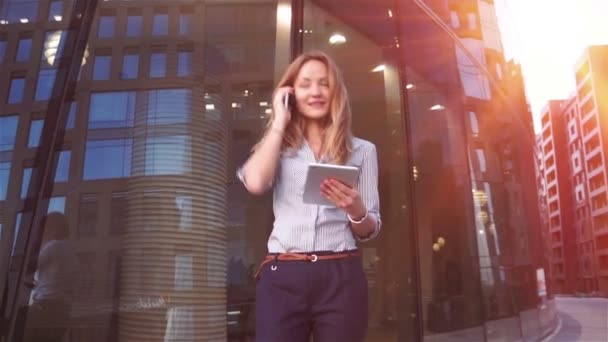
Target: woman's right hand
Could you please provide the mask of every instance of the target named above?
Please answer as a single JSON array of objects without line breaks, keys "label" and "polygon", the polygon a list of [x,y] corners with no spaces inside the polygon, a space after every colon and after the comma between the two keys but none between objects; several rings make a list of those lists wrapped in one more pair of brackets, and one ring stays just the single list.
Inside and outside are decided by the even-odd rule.
[{"label": "woman's right hand", "polygon": [[286,95],[291,94],[295,97],[293,87],[281,87],[276,89],[273,100],[273,110],[274,116],[272,124],[272,127],[281,130],[285,130],[288,124],[291,119],[291,113],[289,109],[285,108],[284,101]]}]

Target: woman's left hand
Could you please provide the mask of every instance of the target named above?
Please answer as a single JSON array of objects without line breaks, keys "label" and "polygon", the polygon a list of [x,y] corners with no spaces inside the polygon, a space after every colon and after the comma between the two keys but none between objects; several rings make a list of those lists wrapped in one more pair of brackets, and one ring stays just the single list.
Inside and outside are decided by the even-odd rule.
[{"label": "woman's left hand", "polygon": [[326,179],[321,184],[321,194],[326,198],[332,202],[339,208],[345,211],[352,219],[357,219],[365,216],[366,209],[360,196],[358,189],[350,187],[335,179]]}]

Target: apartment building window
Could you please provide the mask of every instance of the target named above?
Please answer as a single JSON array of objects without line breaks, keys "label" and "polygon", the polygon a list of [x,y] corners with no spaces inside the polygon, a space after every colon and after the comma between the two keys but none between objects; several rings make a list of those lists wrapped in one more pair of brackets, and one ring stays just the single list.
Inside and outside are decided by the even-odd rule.
[{"label": "apartment building window", "polygon": [[472,137],[473,136],[478,136],[479,132],[479,128],[477,116],[475,112],[471,111],[468,112],[469,116],[469,125]]},{"label": "apartment building window", "polygon": [[475,150],[475,154],[477,161],[478,171],[482,172],[486,172],[487,170],[486,159],[485,152],[483,148],[476,148]]},{"label": "apartment building window", "polygon": [[31,177],[33,169],[34,168],[24,168],[23,171],[22,176],[21,191],[20,198],[23,199],[27,197],[28,188],[31,181]]},{"label": "apartment building window", "polygon": [[26,1],[22,0],[5,0],[1,2],[2,6],[0,12],[0,17],[5,20],[11,23],[18,23],[16,22],[25,23],[35,21],[38,13],[39,0],[30,0]]},{"label": "apartment building window", "polygon": [[32,43],[32,39],[30,38],[23,38],[19,40],[16,54],[15,59],[17,62],[26,61],[30,59],[31,53]]},{"label": "apartment building window", "polygon": [[190,76],[191,74],[192,66],[192,51],[181,51],[177,53],[179,54],[178,55],[177,76],[183,77],[186,76]]},{"label": "apartment building window", "polygon": [[51,1],[50,3],[48,16],[47,20],[52,21],[62,21],[63,17],[63,1]]},{"label": "apartment building window", "polygon": [[143,19],[141,15],[129,15],[127,18],[127,22],[126,33],[127,37],[136,37],[141,35],[142,33]]},{"label": "apartment building window", "polygon": [[150,67],[149,78],[160,78],[165,77],[166,73],[167,54],[164,52],[155,52],[150,55]]},{"label": "apartment building window", "polygon": [[123,56],[121,76],[122,79],[135,79],[138,77],[139,61],[139,54],[127,54]]},{"label": "apartment building window", "polygon": [[152,34],[157,36],[168,35],[168,28],[169,24],[168,15],[167,13],[155,13],[153,17],[153,21]]},{"label": "apartment building window", "polygon": [[182,35],[187,35],[191,33],[192,31],[192,21],[193,17],[192,13],[186,12],[182,12],[184,13],[180,13],[179,20],[179,34]]},{"label": "apartment building window", "polygon": [[115,22],[115,17],[109,15],[99,16],[98,31],[98,37],[101,38],[109,38],[113,36],[114,36]]},{"label": "apartment building window", "polygon": [[53,88],[55,81],[57,70],[55,69],[44,69],[39,71],[39,74],[36,88],[35,99],[37,101],[46,101],[51,97]]},{"label": "apartment building window", "polygon": [[10,151],[14,149],[15,140],[16,138],[19,115],[11,115],[9,116],[0,116],[0,152],[5,151]]},{"label": "apartment building window", "polygon": [[132,139],[115,139],[111,140],[95,140],[86,142],[84,168],[83,176],[84,180],[92,180],[118,178],[122,178],[130,176],[131,172],[132,144]]},{"label": "apartment building window", "polygon": [[69,130],[74,128],[75,127],[76,113],[76,102],[72,101],[71,103],[70,101],[68,117],[66,124],[66,130]]},{"label": "apartment building window", "polygon": [[184,135],[177,135],[173,136],[151,137],[146,140],[145,167],[145,175],[168,175],[173,174],[175,175],[188,173],[191,169],[191,137]]},{"label": "apartment building window", "polygon": [[41,120],[32,120],[30,124],[30,127],[28,139],[28,143],[27,147],[29,148],[33,148],[38,146],[39,144],[43,126],[44,124],[44,120],[40,119]]},{"label": "apartment building window", "polygon": [[19,103],[23,101],[24,90],[25,84],[25,77],[18,76],[11,78],[10,85],[9,89],[8,104],[14,104]]},{"label": "apartment building window", "polygon": [[59,152],[58,161],[56,169],[55,177],[54,181],[57,183],[63,182],[67,182],[69,178],[69,168],[71,157],[71,150],[63,150]]},{"label": "apartment building window", "polygon": [[1,39],[0,42],[0,63],[3,63],[6,54],[7,42],[5,39]]},{"label": "apartment building window", "polygon": [[49,213],[52,212],[56,212],[65,213],[66,197],[64,196],[56,196],[50,198],[47,212]]},{"label": "apartment building window", "polygon": [[458,13],[456,11],[452,11],[450,12],[451,26],[456,29],[459,28],[460,28],[460,21]]},{"label": "apartment building window", "polygon": [[502,69],[502,67],[500,63],[498,63],[494,66],[496,66],[496,74],[498,79],[501,80],[502,80],[503,76]]},{"label": "apartment building window", "polygon": [[9,162],[0,162],[0,201],[2,201],[6,200],[7,196],[7,191],[9,176],[10,175],[11,163]]},{"label": "apartment building window", "polygon": [[191,107],[192,90],[188,89],[161,89],[159,90],[153,90],[148,92],[148,98],[147,125],[153,125],[184,123],[189,122]]},{"label": "apartment building window", "polygon": [[132,127],[134,122],[136,94],[135,92],[103,92],[101,93],[95,93],[91,94],[91,98],[89,113],[89,119],[88,128],[94,129],[128,127]]},{"label": "apartment building window", "polygon": [[100,55],[96,55],[94,59],[93,74],[93,80],[109,80],[111,71],[111,55],[107,54],[102,54]]},{"label": "apartment building window", "polygon": [[41,54],[41,60],[46,63],[45,66],[54,66],[59,59],[62,55],[65,44],[67,33],[63,30],[58,30],[56,31],[47,31],[45,34],[45,39],[44,46],[48,46],[44,53]]}]

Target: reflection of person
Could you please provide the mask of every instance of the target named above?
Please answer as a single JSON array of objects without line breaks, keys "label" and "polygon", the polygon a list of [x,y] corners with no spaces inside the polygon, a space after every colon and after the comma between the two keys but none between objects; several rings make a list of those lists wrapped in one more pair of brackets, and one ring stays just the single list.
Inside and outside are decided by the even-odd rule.
[{"label": "reflection of person", "polygon": [[47,215],[45,222],[44,235],[41,250],[38,259],[38,265],[34,279],[33,302],[28,309],[25,336],[24,341],[30,342],[39,341],[51,342],[56,341],[63,341],[69,322],[70,308],[76,277],[77,266],[76,256],[70,244],[67,240],[69,236],[69,229],[67,221],[64,215],[56,211]]},{"label": "reflection of person", "polygon": [[[380,229],[377,156],[375,146],[370,142],[353,137],[351,133],[351,116],[346,89],[334,62],[320,51],[301,55],[288,67],[273,95],[273,111],[263,138],[253,149],[253,153],[237,174],[250,193],[259,194],[273,188],[274,227],[268,241],[269,254],[260,266],[256,294],[256,339],[263,341],[308,341],[311,333],[316,341],[362,341],[366,335],[368,314],[367,283],[355,241],[372,239]],[[340,164],[357,166],[361,171],[358,184],[354,189],[332,179],[325,180],[319,190],[334,206],[307,205],[302,202],[307,165],[314,162]],[[289,94],[295,98],[294,104],[286,109],[283,98]]]}]

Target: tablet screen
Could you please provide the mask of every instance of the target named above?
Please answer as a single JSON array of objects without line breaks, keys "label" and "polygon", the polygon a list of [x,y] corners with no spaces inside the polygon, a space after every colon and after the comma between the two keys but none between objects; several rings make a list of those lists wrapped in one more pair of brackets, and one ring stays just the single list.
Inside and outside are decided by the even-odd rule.
[{"label": "tablet screen", "polygon": [[330,178],[335,179],[351,187],[355,186],[359,176],[360,171],[357,167],[328,164],[319,164],[313,163],[308,166],[306,181],[303,198],[303,202],[307,204],[312,204],[334,206],[332,202],[328,200],[321,194],[320,187],[323,181]]}]

